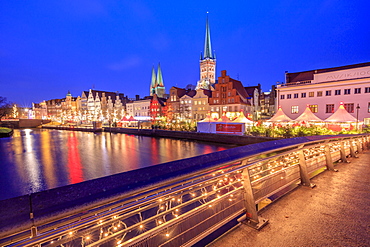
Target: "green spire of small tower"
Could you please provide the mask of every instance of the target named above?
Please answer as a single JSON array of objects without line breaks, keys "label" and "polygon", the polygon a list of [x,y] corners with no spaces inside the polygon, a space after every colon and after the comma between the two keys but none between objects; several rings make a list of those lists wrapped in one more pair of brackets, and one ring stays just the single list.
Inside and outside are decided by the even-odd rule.
[{"label": "green spire of small tower", "polygon": [[162,71],[161,73],[160,63],[158,64],[157,79],[157,85],[160,87],[164,87],[163,82]]},{"label": "green spire of small tower", "polygon": [[153,95],[155,92],[156,85],[157,83],[155,70],[153,65],[152,72],[151,82],[150,89],[150,95]]},{"label": "green spire of small tower", "polygon": [[211,43],[210,34],[210,30],[208,20],[208,13],[207,11],[206,26],[206,32],[204,48],[204,59],[206,58],[210,58],[213,59]]}]

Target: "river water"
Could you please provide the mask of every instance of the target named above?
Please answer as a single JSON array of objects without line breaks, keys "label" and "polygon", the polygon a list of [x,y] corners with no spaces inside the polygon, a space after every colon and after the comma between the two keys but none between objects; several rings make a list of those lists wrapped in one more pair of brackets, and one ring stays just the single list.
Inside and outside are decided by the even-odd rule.
[{"label": "river water", "polygon": [[234,147],[230,145],[215,144],[173,139],[147,137],[116,133],[99,133],[57,130],[35,129],[14,130],[14,136],[7,138],[0,138],[0,200],[6,199],[18,196],[71,184],[154,165],[167,162],[223,150]]}]

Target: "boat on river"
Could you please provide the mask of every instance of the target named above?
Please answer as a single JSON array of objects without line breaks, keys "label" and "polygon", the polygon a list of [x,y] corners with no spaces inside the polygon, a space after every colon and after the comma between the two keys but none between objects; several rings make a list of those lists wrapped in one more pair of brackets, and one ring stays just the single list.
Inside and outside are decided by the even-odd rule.
[{"label": "boat on river", "polygon": [[4,137],[8,137],[12,136],[14,131],[13,130],[13,129],[2,127],[0,127],[0,138]]}]

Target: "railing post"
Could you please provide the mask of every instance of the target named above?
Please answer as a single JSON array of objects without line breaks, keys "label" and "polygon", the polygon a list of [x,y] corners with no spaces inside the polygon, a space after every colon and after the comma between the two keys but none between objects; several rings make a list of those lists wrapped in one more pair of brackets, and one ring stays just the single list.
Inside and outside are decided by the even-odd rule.
[{"label": "railing post", "polygon": [[37,227],[36,226],[32,226],[31,229],[31,236],[32,238],[37,236]]},{"label": "railing post", "polygon": [[330,145],[328,142],[325,146],[325,150],[326,164],[328,170],[337,172],[338,170],[334,168],[333,162],[332,159],[329,145]]},{"label": "railing post", "polygon": [[363,148],[360,141],[361,141],[361,138],[357,138],[356,141],[358,153],[362,153],[363,152]]},{"label": "railing post", "polygon": [[344,144],[344,140],[342,140],[341,143],[341,150],[340,148],[341,160],[342,162],[349,163],[349,161],[347,159],[345,152]]},{"label": "railing post", "polygon": [[299,159],[299,166],[300,170],[301,184],[305,186],[311,187],[312,188],[316,186],[316,185],[310,182],[310,178],[309,177],[307,168],[306,163],[305,157],[303,151],[303,149],[302,149],[298,151]]},{"label": "railing post", "polygon": [[364,150],[368,149],[370,142],[369,144],[368,138],[370,137],[365,137],[363,138],[362,139],[362,150]]},{"label": "railing post", "polygon": [[[244,199],[246,210],[246,214],[237,220],[240,222],[242,222],[247,225],[258,230],[260,229],[268,223],[268,220],[258,216],[258,214],[254,197],[253,192],[250,176],[248,168],[245,168],[242,173],[242,178],[244,190]],[[243,161],[242,166],[246,165],[248,161]]]},{"label": "railing post", "polygon": [[350,149],[350,153],[351,157],[358,158],[358,157],[355,152],[354,150],[353,141],[351,140],[349,140]]}]

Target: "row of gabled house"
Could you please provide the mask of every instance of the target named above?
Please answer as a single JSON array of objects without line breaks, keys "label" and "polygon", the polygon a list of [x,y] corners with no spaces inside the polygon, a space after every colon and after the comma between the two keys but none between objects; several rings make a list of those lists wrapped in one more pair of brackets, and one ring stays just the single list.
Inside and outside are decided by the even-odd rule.
[{"label": "row of gabled house", "polygon": [[[128,118],[132,116],[137,120],[154,120],[165,119],[168,121],[199,121],[203,119],[210,113],[213,118],[220,118],[223,114],[230,118],[234,118],[238,116],[241,111],[250,118],[257,118],[256,113],[261,112],[261,99],[265,99],[264,95],[261,90],[260,85],[252,87],[244,87],[240,81],[231,78],[224,70],[212,90],[202,88],[192,89],[188,89],[176,87],[171,87],[168,94],[163,93],[159,95],[151,88],[151,95],[140,99],[137,94],[135,99],[130,99],[122,93],[95,90],[83,91],[81,96],[74,97],[68,92],[65,98],[48,100],[34,105],[33,110],[35,118],[40,118],[56,120],[87,121],[118,121],[124,117]],[[162,81],[160,86],[164,89]]]}]

